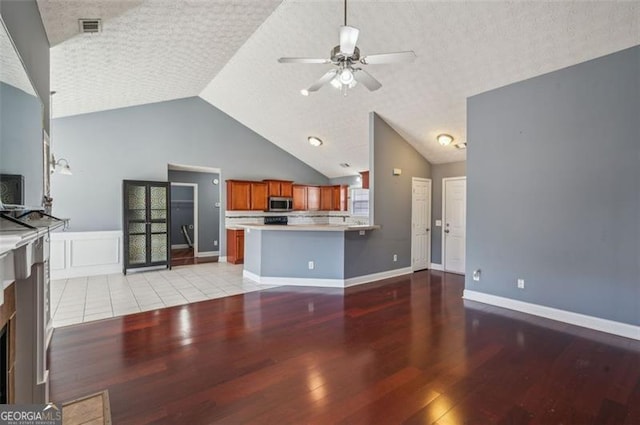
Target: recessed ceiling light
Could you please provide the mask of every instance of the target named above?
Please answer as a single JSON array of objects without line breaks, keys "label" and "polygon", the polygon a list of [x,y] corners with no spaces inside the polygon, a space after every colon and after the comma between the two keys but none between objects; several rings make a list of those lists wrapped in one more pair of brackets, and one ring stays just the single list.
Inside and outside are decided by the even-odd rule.
[{"label": "recessed ceiling light", "polygon": [[467,145],[467,143],[465,142],[461,142],[454,145],[457,149],[466,149]]},{"label": "recessed ceiling light", "polygon": [[446,146],[452,143],[454,139],[453,136],[452,136],[448,134],[441,134],[437,136],[437,140],[439,144],[443,145],[441,146]]},{"label": "recessed ceiling light", "polygon": [[304,96],[309,96],[309,91],[307,89],[303,89],[299,91],[301,92],[300,93]]},{"label": "recessed ceiling light", "polygon": [[309,138],[308,136],[308,141],[312,146],[317,147],[321,146],[323,143],[323,141],[317,137],[311,136]]},{"label": "recessed ceiling light", "polygon": [[345,168],[349,168],[350,166],[350,164],[346,163],[345,163],[338,164],[342,167]]}]

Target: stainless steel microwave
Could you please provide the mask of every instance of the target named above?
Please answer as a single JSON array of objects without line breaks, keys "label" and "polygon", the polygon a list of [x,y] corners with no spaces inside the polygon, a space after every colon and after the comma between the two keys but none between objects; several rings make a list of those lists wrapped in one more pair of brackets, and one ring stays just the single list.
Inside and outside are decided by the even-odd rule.
[{"label": "stainless steel microwave", "polygon": [[269,197],[268,202],[268,211],[278,212],[291,211],[293,210],[293,198],[287,197]]}]

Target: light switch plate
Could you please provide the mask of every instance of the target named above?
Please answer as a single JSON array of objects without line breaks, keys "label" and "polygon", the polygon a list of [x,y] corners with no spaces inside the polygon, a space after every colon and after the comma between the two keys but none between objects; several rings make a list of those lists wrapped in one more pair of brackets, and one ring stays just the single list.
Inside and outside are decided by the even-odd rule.
[{"label": "light switch plate", "polygon": [[442,220],[436,220],[435,223],[436,226],[440,226],[441,228],[442,224]]}]

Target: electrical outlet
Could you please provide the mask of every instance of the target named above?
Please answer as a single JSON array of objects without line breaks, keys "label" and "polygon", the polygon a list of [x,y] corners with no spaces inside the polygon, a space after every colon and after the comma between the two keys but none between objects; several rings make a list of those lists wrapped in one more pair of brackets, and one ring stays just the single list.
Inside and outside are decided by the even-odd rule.
[{"label": "electrical outlet", "polygon": [[309,270],[313,270],[315,267],[314,261],[309,261],[308,264],[308,268]]},{"label": "electrical outlet", "polygon": [[524,279],[519,278],[518,280],[517,278],[517,287],[520,289],[524,289],[525,287],[525,283]]},{"label": "electrical outlet", "polygon": [[364,230],[360,230],[359,233],[360,236],[364,236],[365,235],[365,231]]},{"label": "electrical outlet", "polygon": [[480,281],[481,270],[479,269],[477,269],[473,271],[473,280],[476,281]]},{"label": "electrical outlet", "polygon": [[218,246],[218,241],[216,240],[214,240],[214,246]]},{"label": "electrical outlet", "polygon": [[393,262],[397,262],[397,254],[394,254],[393,257]]}]

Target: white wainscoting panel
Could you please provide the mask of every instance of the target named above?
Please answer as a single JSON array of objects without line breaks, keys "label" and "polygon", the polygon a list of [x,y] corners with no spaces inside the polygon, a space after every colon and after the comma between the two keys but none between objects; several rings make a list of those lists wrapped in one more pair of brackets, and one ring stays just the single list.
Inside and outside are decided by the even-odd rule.
[{"label": "white wainscoting panel", "polygon": [[59,232],[51,234],[51,279],[59,279],[117,273],[122,273],[122,231],[96,231],[94,232]]}]

